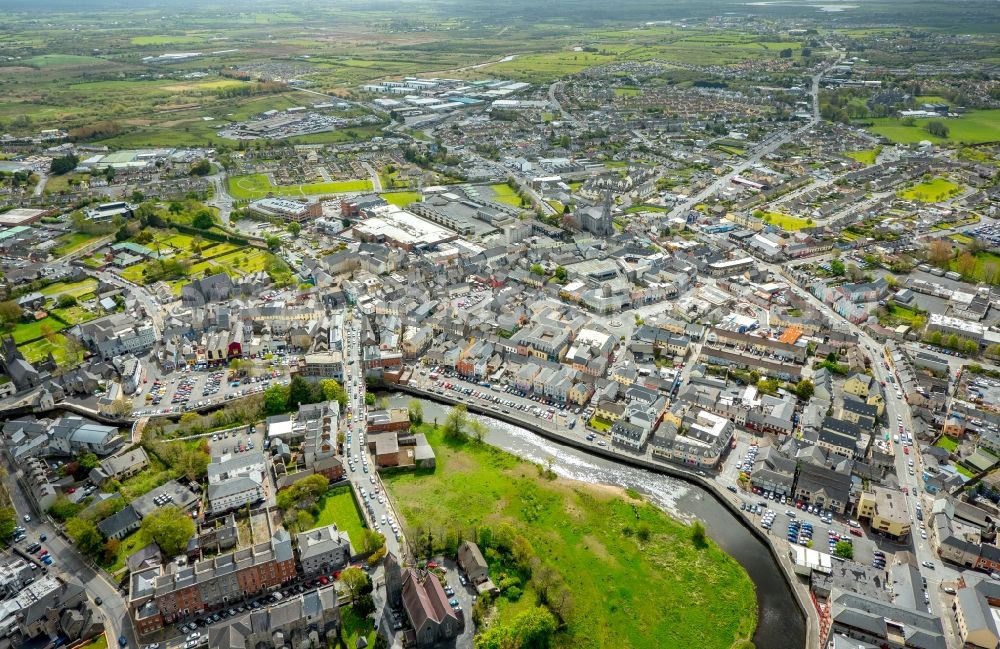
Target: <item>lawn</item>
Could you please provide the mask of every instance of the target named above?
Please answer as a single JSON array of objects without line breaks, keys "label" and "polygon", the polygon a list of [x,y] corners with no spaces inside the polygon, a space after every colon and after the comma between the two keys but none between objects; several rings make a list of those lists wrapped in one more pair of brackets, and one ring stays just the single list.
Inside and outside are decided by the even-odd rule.
[{"label": "lawn", "polygon": [[777,212],[765,212],[763,218],[764,222],[778,227],[787,231],[795,231],[812,225],[809,219],[805,219]]},{"label": "lawn", "polygon": [[360,548],[363,537],[363,520],[354,499],[348,487],[338,487],[329,491],[319,500],[320,513],[316,521],[316,527],[321,527],[336,523],[339,530],[346,531],[356,552]]},{"label": "lawn", "polygon": [[341,636],[349,649],[356,647],[358,639],[363,636],[366,639],[368,647],[374,647],[375,637],[375,632],[370,618],[366,617],[363,618],[354,612],[352,606],[342,606],[340,610],[342,630],[341,628]]},{"label": "lawn", "polygon": [[69,294],[76,298],[95,292],[98,285],[97,279],[88,278],[79,282],[71,283],[58,282],[51,284],[39,291],[44,295],[53,297],[64,294]]},{"label": "lawn", "polygon": [[[940,119],[950,131],[947,140],[972,144],[988,142],[1000,141],[1000,109],[969,111],[959,118]],[[923,140],[939,143],[946,141],[929,134],[925,129],[926,120],[917,120],[913,126],[903,125],[901,118],[877,118],[869,121],[874,125],[867,129],[894,142],[906,144],[918,143]]]},{"label": "lawn", "polygon": [[974,239],[967,235],[960,233],[956,233],[948,236],[948,238],[956,242],[963,245],[968,245],[974,243]]},{"label": "lawn", "polygon": [[63,366],[74,364],[80,360],[79,358],[73,363],[67,351],[66,338],[61,334],[54,334],[51,341],[46,338],[42,338],[33,342],[19,345],[19,349],[29,363],[36,363],[45,359],[50,352],[58,365]]},{"label": "lawn", "polygon": [[59,245],[53,249],[53,254],[58,257],[69,254],[76,251],[90,243],[99,239],[103,235],[95,235],[84,233],[72,233],[59,236]]},{"label": "lawn", "polygon": [[50,314],[70,326],[89,321],[97,317],[97,314],[91,312],[80,306],[75,306],[62,309],[53,309]]},{"label": "lawn", "polygon": [[494,194],[494,198],[497,202],[517,207],[521,207],[521,200],[517,192],[505,183],[489,185]]},{"label": "lawn", "polygon": [[847,157],[866,165],[871,165],[875,163],[878,152],[873,149],[871,150],[865,150],[849,152],[845,153],[846,157]]},{"label": "lawn", "polygon": [[595,415],[587,424],[592,428],[600,432],[605,433],[612,427],[612,423],[605,420]]},{"label": "lawn", "polygon": [[916,318],[921,315],[915,310],[890,302],[886,306],[888,313],[888,320],[898,321],[912,326]]},{"label": "lawn", "polygon": [[415,202],[419,202],[422,197],[420,192],[407,192],[388,192],[380,194],[381,197],[391,204],[401,207],[405,207]]},{"label": "lawn", "polygon": [[129,502],[166,483],[174,477],[170,469],[156,456],[151,453],[149,459],[150,463],[147,469],[122,481],[119,491],[124,498]]},{"label": "lawn", "polygon": [[100,635],[96,636],[86,643],[77,647],[76,649],[108,649],[108,641],[105,633],[101,633]]},{"label": "lawn", "polygon": [[941,435],[934,445],[938,447],[946,449],[949,453],[953,453],[958,448],[959,444],[958,440],[952,438],[947,435]]},{"label": "lawn", "polygon": [[270,194],[283,197],[301,197],[312,195],[330,194],[341,192],[355,192],[371,190],[372,186],[370,179],[298,184],[286,186],[277,186],[272,184],[266,175],[260,174],[251,175],[230,177],[228,181],[228,190],[233,197],[239,199],[257,199],[266,197]]},{"label": "lawn", "polygon": [[51,333],[57,333],[66,327],[66,325],[51,317],[46,317],[42,319],[28,323],[20,323],[15,326],[12,333],[15,343],[19,344],[40,338]]},{"label": "lawn", "polygon": [[640,89],[633,87],[619,87],[614,89],[615,96],[620,97],[635,97],[640,95],[643,93]]},{"label": "lawn", "polygon": [[[755,627],[757,607],[752,583],[741,567],[713,544],[699,550],[691,541],[689,528],[644,501],[630,499],[619,491],[570,481],[545,479],[535,465],[482,443],[445,441],[440,430],[426,425],[422,427],[437,455],[437,469],[391,474],[383,478],[404,522],[409,538],[416,526],[431,531],[438,540],[455,531],[470,536],[479,526],[507,523],[531,542],[535,556],[564,579],[575,601],[564,631],[557,636],[553,646],[584,649],[615,646],[636,649],[671,647],[728,648],[738,639],[751,637]],[[508,613],[507,607],[500,607],[500,616]]]},{"label": "lawn", "polygon": [[121,541],[114,562],[103,567],[112,575],[125,568],[125,560],[129,555],[146,546],[148,542],[141,530],[137,530],[124,537]]},{"label": "lawn", "polygon": [[897,197],[907,200],[929,203],[930,202],[938,202],[944,200],[960,193],[962,189],[960,185],[944,178],[937,177],[928,181],[924,181],[906,189],[897,192]]}]

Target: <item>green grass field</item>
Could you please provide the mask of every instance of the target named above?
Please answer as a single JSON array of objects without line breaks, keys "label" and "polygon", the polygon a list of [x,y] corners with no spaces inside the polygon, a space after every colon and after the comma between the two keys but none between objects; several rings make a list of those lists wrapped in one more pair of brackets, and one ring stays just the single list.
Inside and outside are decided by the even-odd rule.
[{"label": "green grass field", "polygon": [[369,179],[329,182],[309,183],[285,186],[278,186],[271,184],[270,180],[264,174],[252,174],[252,175],[229,177],[228,182],[228,191],[234,198],[253,200],[263,198],[271,194],[276,196],[292,198],[344,192],[355,192],[371,190],[373,185]]},{"label": "green grass field", "polygon": [[369,617],[362,617],[356,613],[351,606],[342,606],[340,610],[342,630],[342,636],[346,645],[350,649],[356,648],[359,638],[364,637],[368,647],[375,647],[375,631],[374,631]]},{"label": "green grass field", "polygon": [[195,35],[177,34],[179,35],[160,35],[136,36],[131,39],[132,44],[144,46],[149,45],[186,44],[199,43],[205,40],[203,37]]},{"label": "green grass field", "polygon": [[959,447],[959,441],[946,435],[941,435],[934,445],[938,447],[946,449],[950,453],[954,452]]},{"label": "green grass field", "polygon": [[[1000,109],[970,111],[959,118],[938,119],[950,129],[947,141],[962,142],[972,144],[1000,141]],[[935,143],[941,143],[947,140],[930,135],[924,128],[925,121],[917,120],[913,126],[904,126],[900,118],[878,118],[871,120],[873,126],[868,129],[874,133],[881,135],[893,142],[905,144],[917,143],[923,140],[928,140]]]},{"label": "green grass field", "polygon": [[873,149],[874,150],[865,150],[849,152],[845,153],[846,156],[863,164],[867,165],[871,165],[875,163],[877,155],[877,151]]},{"label": "green grass field", "polygon": [[639,88],[631,87],[619,87],[614,89],[615,95],[619,97],[634,97],[639,96],[643,93]]},{"label": "green grass field", "polygon": [[345,487],[339,487],[329,491],[319,500],[320,513],[317,518],[315,527],[321,527],[336,523],[338,529],[347,533],[356,552],[360,549],[363,538],[363,520],[349,488]]},{"label": "green grass field", "polygon": [[521,207],[521,200],[516,191],[510,188],[507,184],[501,183],[497,184],[489,185],[494,194],[494,198],[497,202],[513,206],[514,207]]},{"label": "green grass field", "polygon": [[961,186],[951,181],[944,178],[937,177],[929,181],[922,182],[914,186],[897,192],[897,196],[903,199],[908,200],[927,203],[943,201],[961,192]]},{"label": "green grass field", "polygon": [[765,212],[763,219],[766,223],[773,225],[787,231],[796,231],[810,226],[809,220],[777,212]]},{"label": "green grass field", "polygon": [[58,240],[59,244],[53,251],[54,256],[60,257],[76,251],[94,241],[100,239],[102,235],[95,235],[83,233],[71,233],[60,236]]},{"label": "green grass field", "polygon": [[[649,503],[631,500],[619,492],[572,481],[545,479],[535,466],[498,449],[471,441],[466,443],[445,441],[440,430],[422,426],[437,455],[437,469],[384,475],[383,479],[403,520],[409,538],[415,525],[433,530],[436,539],[452,529],[470,535],[479,525],[509,523],[530,542],[537,557],[563,578],[573,595],[574,607],[565,630],[558,635],[553,646],[568,648],[628,647],[632,649],[660,649],[667,647],[729,648],[736,640],[753,636],[757,610],[753,585],[740,565],[713,545],[698,550],[691,541],[689,527],[673,520]],[[500,616],[509,614],[507,607],[500,607]]]},{"label": "green grass field", "polygon": [[[988,251],[980,251],[975,254],[975,259],[976,263],[971,275],[978,280],[988,282],[998,283],[998,277],[994,276],[993,269],[1000,269],[1000,254],[996,254]],[[950,261],[950,269],[958,272],[958,261],[957,258]]]},{"label": "green grass field", "polygon": [[419,202],[421,199],[421,192],[386,192],[379,195],[388,202],[399,207],[405,207],[415,202]]},{"label": "green grass field", "polygon": [[26,59],[22,62],[25,65],[42,68],[61,67],[92,66],[106,64],[106,60],[95,57],[66,54],[43,54]]},{"label": "green grass field", "polygon": [[960,244],[964,245],[968,245],[974,243],[974,239],[967,235],[960,233],[955,233],[947,236],[948,238]]},{"label": "green grass field", "polygon": [[52,317],[45,317],[43,319],[26,323],[18,323],[14,328],[12,333],[15,343],[21,344],[21,343],[40,338],[46,334],[57,333],[66,327],[65,325]]}]

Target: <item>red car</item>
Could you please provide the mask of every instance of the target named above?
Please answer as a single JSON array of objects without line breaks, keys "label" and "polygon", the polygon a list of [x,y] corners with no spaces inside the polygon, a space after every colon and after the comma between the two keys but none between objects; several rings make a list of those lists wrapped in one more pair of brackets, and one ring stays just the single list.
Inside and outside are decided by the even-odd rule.
[{"label": "red car", "polygon": [[909,447],[904,446],[904,454],[909,454]]},{"label": "red car", "polygon": [[319,579],[320,584],[324,585],[328,585],[329,581],[326,576],[321,576]]},{"label": "red car", "polygon": [[862,536],[862,533],[860,529],[851,527],[849,531],[852,535],[860,537]]}]

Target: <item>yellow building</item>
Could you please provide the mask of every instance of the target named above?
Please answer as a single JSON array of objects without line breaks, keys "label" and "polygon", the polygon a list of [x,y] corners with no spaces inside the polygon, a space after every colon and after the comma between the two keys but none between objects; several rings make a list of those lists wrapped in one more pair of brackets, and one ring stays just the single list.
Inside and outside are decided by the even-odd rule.
[{"label": "yellow building", "polygon": [[869,405],[873,405],[877,407],[877,413],[880,418],[883,415],[885,410],[885,399],[880,391],[872,391],[868,396],[866,401]]},{"label": "yellow building", "polygon": [[861,494],[857,506],[858,518],[867,521],[871,529],[895,540],[903,539],[910,534],[910,519],[906,506],[905,498],[902,492],[875,486],[872,491],[866,491]]},{"label": "yellow building", "polygon": [[867,399],[872,388],[873,378],[866,374],[857,373],[853,375],[845,382],[844,387],[845,392]]}]

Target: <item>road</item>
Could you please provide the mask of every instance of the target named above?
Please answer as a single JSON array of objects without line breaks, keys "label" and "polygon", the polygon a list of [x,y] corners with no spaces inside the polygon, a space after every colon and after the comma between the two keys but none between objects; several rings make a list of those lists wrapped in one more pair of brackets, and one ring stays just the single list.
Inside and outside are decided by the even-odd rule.
[{"label": "road", "polygon": [[[346,419],[346,454],[351,460],[347,476],[359,500],[366,503],[362,512],[369,527],[382,533],[385,537],[387,550],[402,560],[407,554],[401,551],[402,536],[395,535],[387,520],[391,519],[399,523],[399,518],[394,511],[375,467],[375,457],[369,453],[366,443],[367,406],[365,401],[366,391],[361,359],[362,351],[360,340],[360,322],[352,316],[345,323],[345,356],[348,360],[345,370],[344,388],[348,393],[348,415]],[[370,497],[373,490],[377,490],[374,498]]]},{"label": "road", "polygon": [[364,167],[369,174],[373,186],[373,190],[376,194],[383,191],[380,176],[368,161],[361,161],[362,166]]},{"label": "road", "polygon": [[133,283],[111,272],[96,271],[89,271],[92,275],[105,282],[123,288],[139,301],[154,325],[158,336],[164,330],[164,321],[162,308],[157,299],[144,287]]},{"label": "road", "polygon": [[[137,647],[136,638],[123,594],[99,572],[66,540],[60,536],[54,526],[41,517],[33,502],[23,489],[19,471],[8,463],[9,476],[19,478],[7,481],[19,524],[26,528],[27,538],[19,545],[23,548],[38,540],[43,533],[47,538],[41,545],[53,556],[53,564],[49,569],[50,573],[69,575],[79,580],[84,586],[95,604],[98,597],[102,601],[98,608],[103,616],[106,629],[113,642],[123,634],[131,647]],[[29,523],[22,519],[27,514],[32,518]]]},{"label": "road", "polygon": [[548,99],[553,108],[560,113],[563,121],[573,126],[579,126],[579,122],[563,107],[556,94],[561,91],[564,86],[564,81],[557,81],[550,85],[548,91]]}]

